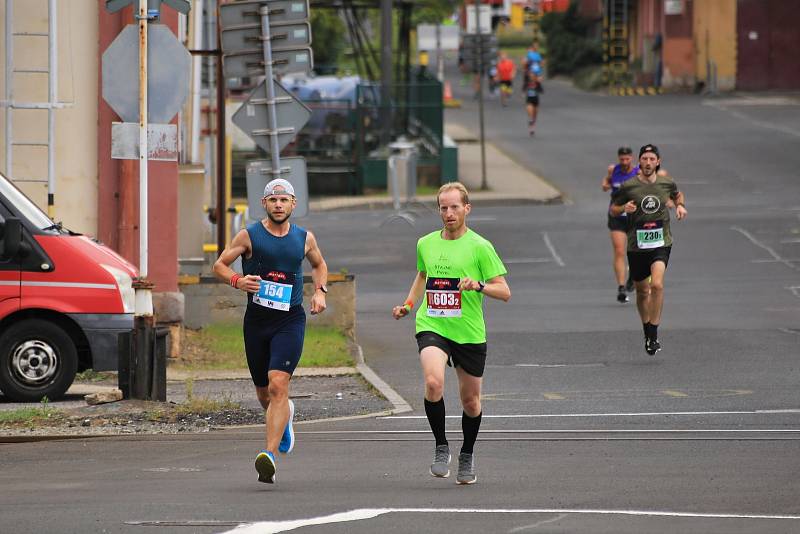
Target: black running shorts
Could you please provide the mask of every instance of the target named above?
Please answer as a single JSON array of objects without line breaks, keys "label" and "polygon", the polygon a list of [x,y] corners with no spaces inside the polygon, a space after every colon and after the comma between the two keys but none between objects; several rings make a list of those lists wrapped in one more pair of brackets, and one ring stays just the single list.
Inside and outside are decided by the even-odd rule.
[{"label": "black running shorts", "polygon": [[420,353],[425,347],[434,346],[439,348],[447,354],[449,366],[461,367],[464,371],[473,376],[477,377],[481,377],[484,371],[487,352],[487,343],[469,344],[460,344],[450,340],[436,333],[428,331],[423,331],[416,334],[417,343]]},{"label": "black running shorts", "polygon": [[651,265],[657,261],[662,261],[667,267],[671,250],[671,246],[667,247],[660,247],[655,249],[644,251],[627,251],[628,262],[631,278],[636,282],[643,281],[651,275]]},{"label": "black running shorts", "polygon": [[306,322],[306,315],[302,305],[294,305],[287,311],[281,311],[264,308],[262,313],[251,313],[249,309],[245,312],[243,327],[245,349],[248,365],[254,385],[258,387],[266,387],[268,383],[268,372],[272,370],[280,370],[292,375],[302,355]]},{"label": "black running shorts", "polygon": [[526,97],[526,103],[530,105],[537,106],[539,105],[539,97],[537,96],[530,97]]},{"label": "black running shorts", "polygon": [[628,218],[620,216],[621,217],[614,217],[608,214],[607,219],[607,226],[610,231],[616,231],[627,232],[628,224]]}]

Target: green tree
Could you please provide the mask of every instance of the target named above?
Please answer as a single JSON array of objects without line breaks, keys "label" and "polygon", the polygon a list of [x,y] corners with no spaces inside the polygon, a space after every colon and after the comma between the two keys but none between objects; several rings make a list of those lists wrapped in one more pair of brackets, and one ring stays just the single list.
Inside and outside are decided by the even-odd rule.
[{"label": "green tree", "polygon": [[573,75],[576,70],[589,65],[600,64],[602,57],[602,49],[600,44],[597,40],[589,38],[589,26],[588,21],[579,15],[577,2],[572,2],[564,13],[550,12],[544,15],[541,20],[541,29],[545,37],[547,45],[547,69],[549,75]]},{"label": "green tree", "polygon": [[320,74],[335,73],[337,69],[340,56],[345,46],[345,26],[335,9],[314,9],[311,14],[312,36],[312,46],[314,57],[315,71]]}]

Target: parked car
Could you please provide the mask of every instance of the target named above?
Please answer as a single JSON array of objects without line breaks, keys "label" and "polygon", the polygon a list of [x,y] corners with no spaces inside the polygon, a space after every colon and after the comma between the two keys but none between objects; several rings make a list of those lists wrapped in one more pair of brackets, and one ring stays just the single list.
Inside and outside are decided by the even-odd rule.
[{"label": "parked car", "polygon": [[116,370],[118,363],[118,335],[132,330],[135,299],[131,281],[139,275],[136,268],[112,250],[93,239],[64,229],[56,224],[11,182],[0,173],[0,390],[9,400],[31,402],[62,397],[72,383],[77,372],[91,368],[98,371]]}]

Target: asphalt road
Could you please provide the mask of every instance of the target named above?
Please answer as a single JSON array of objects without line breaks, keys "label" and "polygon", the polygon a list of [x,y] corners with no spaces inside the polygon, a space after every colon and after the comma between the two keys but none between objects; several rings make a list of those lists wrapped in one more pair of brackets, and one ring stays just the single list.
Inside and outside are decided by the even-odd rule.
[{"label": "asphalt road", "polygon": [[[315,232],[332,271],[344,268],[355,274],[358,286],[358,337],[369,365],[415,407],[413,413],[396,416],[298,425],[298,444],[291,456],[279,459],[276,486],[257,484],[251,461],[262,440],[260,431],[231,431],[196,436],[86,440],[0,445],[0,526],[10,532],[224,532],[241,523],[254,523],[243,532],[365,533],[380,532],[583,532],[592,533],[695,532],[709,533],[800,532],[800,219],[800,182],[797,178],[800,100],[776,95],[708,99],[700,96],[612,97],[579,93],[560,81],[547,82],[536,138],[527,138],[521,104],[502,109],[496,101],[487,102],[487,138],[564,191],[570,202],[556,206],[474,206],[471,227],[492,241],[508,265],[511,302],[486,304],[490,355],[484,385],[484,422],[476,450],[478,483],[466,488],[428,475],[433,444],[422,409],[422,389],[411,321],[391,321],[390,307],[402,301],[414,275],[416,238],[439,226],[436,216],[421,209],[413,227],[400,220],[381,226],[389,212],[334,212],[315,214],[304,223]],[[674,224],[675,243],[666,279],[666,299],[660,334],[664,348],[655,358],[645,355],[635,307],[616,303],[605,215],[607,198],[598,185],[619,144],[639,145],[658,143],[667,167],[687,196],[688,219]],[[452,448],[460,445],[460,411],[452,372],[445,392]],[[476,105],[463,94],[465,107],[448,111],[447,119],[477,127]]]}]

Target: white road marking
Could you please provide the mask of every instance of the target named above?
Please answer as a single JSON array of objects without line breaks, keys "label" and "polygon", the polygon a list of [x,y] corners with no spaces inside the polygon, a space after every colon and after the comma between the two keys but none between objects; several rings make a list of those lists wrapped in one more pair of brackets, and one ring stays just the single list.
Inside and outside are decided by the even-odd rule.
[{"label": "white road marking", "polygon": [[509,531],[510,534],[513,534],[527,530],[535,529],[543,525],[553,523],[559,521],[567,516],[567,514],[559,514],[555,517],[535,522],[535,523],[514,528]]},{"label": "white road marking", "polygon": [[242,525],[223,534],[276,534],[310,526],[356,521],[375,518],[383,515],[396,513],[403,514],[424,514],[428,513],[445,514],[560,514],[626,516],[713,519],[785,520],[800,521],[800,515],[778,514],[752,514],[685,512],[653,510],[599,509],[540,508],[518,509],[439,508],[363,508],[328,515],[303,519],[259,522]]},{"label": "white road marking", "polygon": [[[800,408],[788,408],[786,409],[760,410],[722,411],[646,412],[595,413],[555,414],[524,414],[490,415],[486,414],[482,416],[483,419],[498,418],[507,418],[511,419],[520,418],[584,418],[629,417],[668,416],[725,415],[770,415],[793,414],[800,414]],[[426,416],[410,416],[390,416],[380,417],[377,419],[426,419]],[[455,419],[460,419],[461,415],[446,416]]]},{"label": "white road marking", "polygon": [[[587,363],[585,364],[515,364],[514,367],[529,367],[550,368],[573,367],[605,367],[608,365],[605,363]],[[490,367],[506,367],[508,366],[493,365]]]},{"label": "white road marking", "polygon": [[[800,429],[765,429],[761,428],[747,429],[736,428],[738,429],[510,429],[506,430],[492,429],[481,429],[480,434],[604,434],[608,433],[615,434],[649,434],[672,433],[715,434],[749,434],[758,433],[795,434],[800,433]],[[421,434],[431,434],[429,429],[422,430],[326,430],[297,432],[297,434],[310,435],[336,435],[340,434],[355,435],[369,435],[402,434],[406,435]],[[462,433],[461,428],[445,430],[449,433]]]},{"label": "white road marking", "polygon": [[740,233],[743,235],[755,245],[766,251],[772,256],[774,260],[783,264],[794,270],[798,270],[798,267],[791,263],[790,261],[783,258],[767,245],[761,242],[754,237],[746,230],[737,226],[732,226],[731,229]]},{"label": "white road marking", "polygon": [[553,245],[550,240],[547,232],[542,232],[544,241],[552,256],[555,261],[559,266],[564,267],[565,265],[563,261],[557,253]]},{"label": "white road marking", "polygon": [[512,258],[510,259],[504,259],[503,262],[505,264],[515,264],[538,263],[549,263],[553,261],[551,258]]}]

